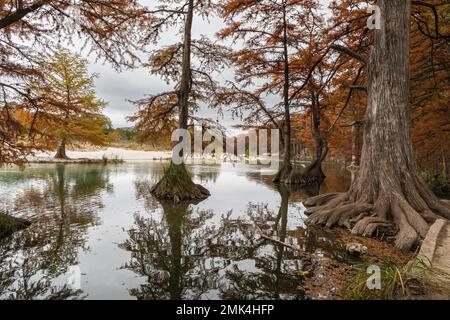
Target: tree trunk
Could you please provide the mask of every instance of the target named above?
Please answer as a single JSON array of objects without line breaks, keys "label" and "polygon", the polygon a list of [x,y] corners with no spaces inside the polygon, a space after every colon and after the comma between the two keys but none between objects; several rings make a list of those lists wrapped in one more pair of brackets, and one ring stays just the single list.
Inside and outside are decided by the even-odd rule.
[{"label": "tree trunk", "polygon": [[281,168],[273,180],[276,183],[284,181],[290,174],[292,170],[291,159],[291,130],[290,111],[289,107],[290,103],[289,98],[290,81],[289,62],[288,44],[287,31],[286,8],[286,4],[287,3],[283,2],[283,41],[284,79],[283,95],[284,113],[283,140],[283,145],[284,149],[282,166]]},{"label": "tree trunk", "polygon": [[66,139],[62,138],[59,145],[56,153],[54,157],[56,159],[68,159],[67,155],[66,154],[66,147],[65,140]]},{"label": "tree trunk", "polygon": [[192,44],[191,35],[193,19],[193,4],[194,0],[189,0],[188,7],[188,11],[186,17],[184,32],[183,54],[182,63],[182,70],[180,86],[178,94],[179,120],[179,129],[187,129],[188,121],[188,113],[189,97],[191,89],[191,42]]},{"label": "tree trunk", "polygon": [[287,184],[293,184],[306,186],[307,185],[321,185],[325,178],[322,168],[322,164],[328,152],[328,149],[326,141],[322,136],[320,127],[321,123],[321,119],[319,98],[312,88],[311,93],[311,121],[312,135],[314,143],[314,152],[312,162],[303,170],[291,170],[290,174],[285,178],[284,182]]},{"label": "tree trunk", "polygon": [[441,146],[442,152],[442,170],[443,177],[445,181],[448,181],[448,170],[446,157],[446,153],[445,153],[443,148]]},{"label": "tree trunk", "polygon": [[[172,163],[166,171],[162,179],[153,187],[151,191],[154,196],[159,199],[173,200],[174,202],[178,202],[186,200],[202,200],[206,198],[210,195],[209,191],[201,185],[194,184],[183,163],[179,165]],[[191,36],[194,8],[194,0],[189,0],[186,16],[184,32],[183,48],[182,69],[181,79],[178,94],[179,117],[178,122],[179,129],[183,129],[187,130],[188,126],[189,108],[189,98],[191,90],[191,45],[192,43]],[[184,156],[182,153],[180,156]]]},{"label": "tree trunk", "polygon": [[409,95],[410,62],[409,55],[411,0],[378,0],[376,4],[380,7],[383,19],[381,30],[375,30],[374,45],[369,62],[368,103],[361,160],[361,168],[358,176],[347,193],[335,195],[325,205],[320,205],[321,195],[309,200],[308,205],[319,205],[306,211],[311,215],[307,221],[312,224],[323,224],[329,227],[339,225],[351,228],[353,233],[368,236],[373,235],[379,228],[394,224],[398,227],[395,245],[401,249],[411,249],[425,236],[429,228],[429,224],[439,217],[450,218],[450,209],[433,194],[421,178],[413,149],[410,134]]},{"label": "tree trunk", "polygon": [[352,155],[350,167],[354,168],[358,168],[360,160],[359,159],[359,152],[358,141],[360,124],[356,121],[352,124],[352,143],[351,147],[352,151]]}]

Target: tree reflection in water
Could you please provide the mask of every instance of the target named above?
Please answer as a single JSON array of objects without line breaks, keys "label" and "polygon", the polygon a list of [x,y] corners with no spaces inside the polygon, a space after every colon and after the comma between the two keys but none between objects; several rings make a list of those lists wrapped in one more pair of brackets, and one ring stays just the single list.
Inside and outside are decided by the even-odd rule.
[{"label": "tree reflection in water", "polygon": [[149,190],[150,183],[142,182],[136,182],[137,196],[145,201],[145,205],[151,216],[147,218],[136,215],[134,228],[129,231],[129,239],[119,246],[131,253],[131,261],[124,267],[145,278],[146,282],[138,288],[131,290],[130,294],[140,299],[180,299],[184,298],[195,299],[201,298],[208,286],[207,282],[212,282],[217,276],[217,267],[209,268],[206,265],[207,246],[206,242],[214,228],[205,226],[205,222],[212,217],[212,212],[206,211],[194,210],[189,202],[176,203],[163,201],[160,204],[164,213],[159,220],[156,213],[157,204],[150,195]]},{"label": "tree reflection in water", "polygon": [[[144,283],[129,292],[139,299],[299,299],[306,298],[302,286],[303,276],[300,271],[311,268],[311,254],[339,255],[334,240],[326,234],[296,226],[290,226],[288,222],[289,218],[290,199],[295,192],[285,187],[278,188],[281,198],[281,203],[278,211],[274,212],[268,209],[268,204],[260,203],[249,203],[246,213],[238,218],[234,218],[231,211],[225,214],[217,222],[212,211],[198,209],[193,203],[180,203],[156,202],[149,193],[150,182],[136,182],[138,198],[144,201],[148,212],[145,216],[136,215],[134,226],[128,233],[130,238],[119,246],[131,253],[131,259],[124,267],[143,277]],[[274,241],[261,237],[261,231]],[[300,248],[295,251],[292,246]],[[281,245],[286,242],[289,246]]]},{"label": "tree reflection in water", "polygon": [[104,190],[111,192],[113,187],[108,181],[107,167],[99,166],[76,166],[56,165],[56,169],[45,171],[34,177],[37,186],[32,186],[24,190],[22,195],[18,196],[15,203],[15,211],[30,215],[33,225],[25,230],[0,241],[0,299],[59,299],[82,298],[82,291],[70,288],[66,283],[66,279],[69,268],[78,264],[78,254],[80,250],[86,251],[90,249],[86,245],[88,228],[98,223],[97,210],[103,206],[100,194]]},{"label": "tree reflection in water", "polygon": [[282,197],[279,209],[276,215],[268,209],[266,204],[250,204],[247,214],[249,218],[247,222],[239,222],[239,229],[251,229],[255,226],[267,237],[262,239],[254,256],[246,259],[254,259],[256,270],[251,270],[244,265],[240,268],[238,263],[231,269],[227,271],[227,278],[230,282],[227,290],[222,292],[221,298],[226,299],[300,299],[307,298],[302,288],[303,278],[302,271],[314,272],[312,257],[316,254],[329,256],[335,259],[343,259],[343,253],[332,234],[298,225],[289,224],[290,201],[298,191],[305,194],[306,190],[293,189],[283,186],[275,186]]}]

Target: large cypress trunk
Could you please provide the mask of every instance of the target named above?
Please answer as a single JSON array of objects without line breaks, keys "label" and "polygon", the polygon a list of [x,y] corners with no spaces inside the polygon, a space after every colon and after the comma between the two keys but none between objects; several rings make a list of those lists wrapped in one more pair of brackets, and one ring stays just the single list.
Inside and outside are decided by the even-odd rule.
[{"label": "large cypress trunk", "polygon": [[[171,163],[161,180],[153,187],[151,191],[154,196],[159,199],[163,199],[172,200],[176,202],[187,200],[201,200],[207,198],[210,194],[208,190],[202,186],[193,183],[191,178],[186,169],[184,163],[178,165]],[[191,90],[191,46],[192,42],[191,37],[194,9],[194,0],[189,0],[186,16],[184,32],[183,48],[182,71],[180,84],[178,94],[178,104],[179,112],[178,127],[181,129],[187,129],[188,125],[189,97]]]},{"label": "large cypress trunk", "polygon": [[360,172],[348,192],[344,194],[324,195],[309,199],[305,204],[309,206],[317,206],[306,211],[310,216],[309,223],[331,226],[340,225],[352,228],[353,233],[370,236],[381,227],[397,226],[396,247],[403,249],[410,249],[416,245],[419,239],[425,237],[430,223],[440,216],[450,218],[450,209],[431,192],[420,175],[412,145],[410,132],[409,97],[410,60],[409,55],[411,0],[379,0],[377,4],[381,10],[383,19],[381,29],[375,31],[373,50],[369,62],[368,103]]}]

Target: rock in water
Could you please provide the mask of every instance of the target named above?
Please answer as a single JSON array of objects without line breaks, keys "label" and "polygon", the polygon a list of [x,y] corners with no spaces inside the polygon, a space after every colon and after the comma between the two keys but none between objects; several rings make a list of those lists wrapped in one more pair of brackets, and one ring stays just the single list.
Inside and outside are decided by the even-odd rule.
[{"label": "rock in water", "polygon": [[6,214],[0,212],[0,239],[4,237],[8,236],[15,232],[26,228],[31,225],[31,222],[27,220],[20,218],[13,217]]}]

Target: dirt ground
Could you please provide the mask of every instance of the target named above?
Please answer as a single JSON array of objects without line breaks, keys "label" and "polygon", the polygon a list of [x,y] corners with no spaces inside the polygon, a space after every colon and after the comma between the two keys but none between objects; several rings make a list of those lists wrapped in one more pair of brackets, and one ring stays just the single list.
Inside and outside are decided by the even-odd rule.
[{"label": "dirt ground", "polygon": [[[356,275],[357,271],[354,266],[358,265],[381,264],[388,263],[402,268],[415,256],[416,252],[406,252],[398,250],[390,243],[376,239],[357,236],[352,235],[349,231],[341,228],[336,228],[332,230],[324,228],[324,231],[328,231],[337,234],[343,246],[348,243],[359,243],[367,247],[367,253],[359,257],[351,257],[346,261],[336,261],[332,259],[324,257],[316,256],[311,256],[312,271],[312,275],[304,280],[302,287],[308,299],[321,300],[336,300],[351,299],[346,291],[349,281],[362,281]],[[376,292],[373,296],[366,297],[370,299],[376,299]]]}]

